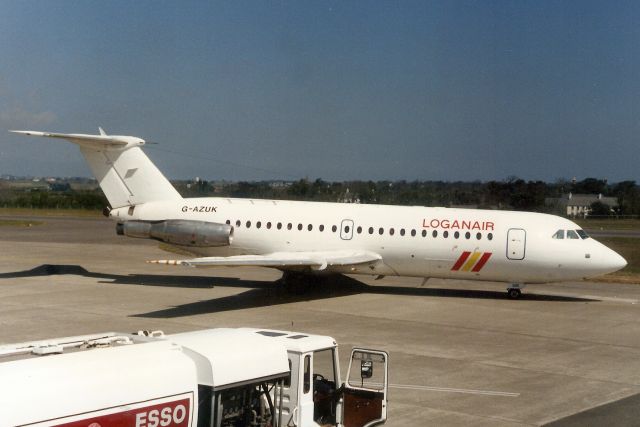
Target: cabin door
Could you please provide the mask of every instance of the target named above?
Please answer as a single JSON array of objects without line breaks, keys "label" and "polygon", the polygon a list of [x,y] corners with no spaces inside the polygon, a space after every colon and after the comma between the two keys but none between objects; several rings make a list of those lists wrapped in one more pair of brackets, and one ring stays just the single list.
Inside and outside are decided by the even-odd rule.
[{"label": "cabin door", "polygon": [[342,219],[341,225],[340,236],[342,240],[351,240],[353,236],[353,220],[348,219],[344,219],[343,221]]},{"label": "cabin door", "polygon": [[513,228],[508,230],[507,247],[507,258],[513,260],[522,260],[525,258],[526,246],[526,231],[522,229]]}]

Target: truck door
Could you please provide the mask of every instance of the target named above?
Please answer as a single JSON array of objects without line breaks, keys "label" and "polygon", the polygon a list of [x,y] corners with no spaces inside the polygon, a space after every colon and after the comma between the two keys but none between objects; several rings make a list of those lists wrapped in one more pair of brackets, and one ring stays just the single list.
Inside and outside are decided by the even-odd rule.
[{"label": "truck door", "polygon": [[351,357],[343,392],[343,415],[342,419],[344,427],[364,427],[385,423],[387,415],[388,363],[388,354],[383,351],[354,348],[351,353]]},{"label": "truck door", "polygon": [[328,348],[304,354],[301,361],[301,389],[299,404],[296,415],[300,421],[300,426],[336,426],[336,395],[337,389],[336,380],[339,376],[339,368],[336,364],[337,358],[335,348]]},{"label": "truck door", "polygon": [[526,231],[522,229],[513,228],[508,230],[507,245],[507,258],[511,260],[522,260],[525,258],[526,244]]}]

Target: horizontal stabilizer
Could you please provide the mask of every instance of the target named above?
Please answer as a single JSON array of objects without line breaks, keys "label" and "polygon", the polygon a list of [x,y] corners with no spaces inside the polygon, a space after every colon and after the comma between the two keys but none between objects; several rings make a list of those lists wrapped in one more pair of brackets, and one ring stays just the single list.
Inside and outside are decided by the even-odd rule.
[{"label": "horizontal stabilizer", "polygon": [[99,127],[99,135],[77,134],[65,134],[25,130],[9,131],[17,134],[64,139],[78,145],[81,152],[113,209],[156,201],[181,200],[181,196],[164,176],[144,153],[140,147],[146,143],[143,139],[132,136],[108,135],[103,129]]},{"label": "horizontal stabilizer", "polygon": [[12,133],[21,134],[31,136],[35,136],[65,139],[81,146],[96,149],[112,148],[113,149],[144,145],[145,141],[140,138],[129,136],[116,136],[108,135],[100,128],[101,135],[77,134],[70,134],[54,133],[35,131],[11,130]]},{"label": "horizontal stabilizer", "polygon": [[206,257],[181,260],[158,260],[148,261],[149,263],[171,265],[178,265],[194,267],[226,267],[255,266],[283,268],[290,267],[310,267],[316,270],[321,271],[332,266],[353,266],[374,263],[383,259],[380,255],[372,252],[364,251],[307,251],[305,252],[279,252],[263,255],[243,255],[224,257]]}]

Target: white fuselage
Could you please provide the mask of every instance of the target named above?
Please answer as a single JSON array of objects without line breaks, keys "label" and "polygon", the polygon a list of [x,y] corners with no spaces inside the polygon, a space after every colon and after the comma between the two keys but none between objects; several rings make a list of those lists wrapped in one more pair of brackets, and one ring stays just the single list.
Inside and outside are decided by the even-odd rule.
[{"label": "white fuselage", "polygon": [[[622,269],[627,263],[620,255],[587,236],[574,222],[555,216],[535,213],[437,208],[220,198],[201,198],[183,199],[141,149],[145,140],[129,136],[110,136],[100,128],[100,135],[51,133],[38,131],[11,131],[18,134],[65,139],[78,145],[111,206],[110,216],[121,224],[133,220],[160,222],[160,235],[169,221],[173,220],[169,227],[183,227],[181,231],[188,236],[187,240],[167,240],[147,232],[151,224],[130,223],[141,227],[128,235],[192,244],[183,248],[203,257],[195,260],[159,260],[155,263],[206,266],[259,265],[294,271],[449,278],[503,281],[514,284],[537,283],[592,277]],[[224,247],[216,245],[192,227],[186,230],[180,220],[209,223],[204,232],[214,234],[224,228]],[[196,241],[206,241],[208,247],[199,247]]]},{"label": "white fuselage", "polygon": [[627,263],[620,255],[591,238],[574,238],[553,238],[558,230],[581,230],[578,225],[562,217],[536,213],[487,210],[349,204],[225,198],[191,198],[180,200],[150,202],[127,208],[114,209],[110,215],[117,221],[137,220],[154,221],[180,219],[227,223],[234,227],[230,246],[207,248],[184,248],[200,256],[226,256],[252,254],[257,255],[277,252],[363,250],[379,254],[383,258],[373,265],[332,267],[325,272],[503,281],[513,283],[540,283],[591,277],[618,270]]}]

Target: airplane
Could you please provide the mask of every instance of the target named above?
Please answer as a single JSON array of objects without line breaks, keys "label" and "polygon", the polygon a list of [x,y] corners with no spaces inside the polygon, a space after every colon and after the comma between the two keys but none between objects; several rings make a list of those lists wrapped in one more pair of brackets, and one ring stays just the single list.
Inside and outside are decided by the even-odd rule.
[{"label": "airplane", "polygon": [[110,205],[104,213],[116,222],[117,233],[128,237],[154,239],[184,249],[195,256],[189,259],[148,261],[159,264],[199,267],[238,266],[259,266],[283,270],[283,280],[288,286],[328,274],[364,274],[378,277],[400,276],[506,282],[508,298],[518,299],[524,285],[583,279],[618,271],[628,264],[622,256],[592,238],[577,224],[565,218],[543,213],[434,207],[355,204],[213,197],[201,198],[183,198],[141,149],[146,140],[131,136],[113,136],[99,128],[99,135],[53,133],[33,131],[10,131],[18,134],[65,139],[79,146]]}]

